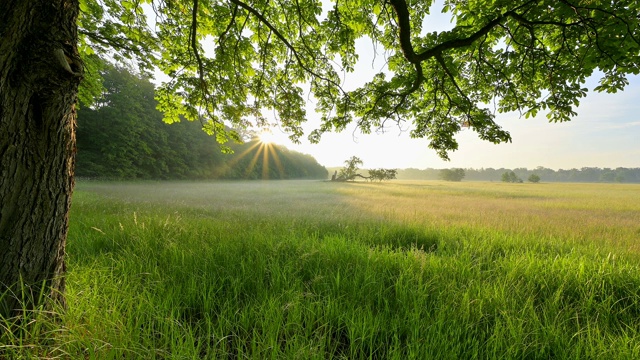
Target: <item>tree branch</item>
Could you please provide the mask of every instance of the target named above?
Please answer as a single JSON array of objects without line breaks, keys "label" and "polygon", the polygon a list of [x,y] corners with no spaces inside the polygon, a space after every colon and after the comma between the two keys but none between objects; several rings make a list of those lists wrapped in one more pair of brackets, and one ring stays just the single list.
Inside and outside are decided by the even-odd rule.
[{"label": "tree branch", "polygon": [[128,38],[122,37],[112,37],[108,38],[102,35],[97,31],[87,31],[79,28],[78,33],[83,35],[95,42],[105,46],[111,47],[117,50],[124,50],[132,53],[137,55],[141,55],[142,53],[139,48],[134,47],[132,44],[126,44],[130,42]]},{"label": "tree branch", "polygon": [[199,70],[199,76],[201,81],[201,85],[204,84],[204,68],[202,60],[199,54],[197,38],[197,27],[198,25],[197,20],[198,4],[199,0],[193,0],[192,17],[192,22],[190,30],[190,45],[193,51],[194,55],[196,59]]},{"label": "tree branch", "polygon": [[281,32],[272,25],[262,14],[252,7],[243,2],[239,0],[229,0],[233,3],[241,7],[253,15],[261,22],[269,28],[276,36],[293,54],[299,66],[305,71],[313,76],[329,83],[333,85],[346,95],[346,93],[339,84],[334,81],[323,76],[317,73],[308,67],[303,61],[296,48],[283,36]]},{"label": "tree branch", "polygon": [[229,23],[226,28],[220,35],[218,38],[218,45],[221,46],[224,41],[224,39],[231,28],[235,23],[236,16],[237,14],[238,6],[237,3],[234,7],[232,14],[232,17]]}]

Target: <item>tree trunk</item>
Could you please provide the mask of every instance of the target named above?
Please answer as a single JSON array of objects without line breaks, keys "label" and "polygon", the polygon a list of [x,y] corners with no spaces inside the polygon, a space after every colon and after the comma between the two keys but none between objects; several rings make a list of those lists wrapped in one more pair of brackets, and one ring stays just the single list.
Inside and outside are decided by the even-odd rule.
[{"label": "tree trunk", "polygon": [[[16,315],[22,307],[31,308],[48,299],[63,301],[65,264],[64,257],[73,180],[75,152],[75,107],[82,69],[77,50],[77,32],[78,0],[1,0],[0,5],[0,300],[0,316]],[[21,303],[16,300],[27,295],[27,303]]]}]

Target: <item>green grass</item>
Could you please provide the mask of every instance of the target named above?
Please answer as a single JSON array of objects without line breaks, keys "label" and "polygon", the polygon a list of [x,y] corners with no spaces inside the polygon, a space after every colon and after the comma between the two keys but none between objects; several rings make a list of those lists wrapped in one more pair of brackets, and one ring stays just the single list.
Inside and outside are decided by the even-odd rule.
[{"label": "green grass", "polygon": [[[131,359],[472,359],[640,359],[640,187],[636,185],[397,182],[378,184],[283,181],[279,182],[79,183],[74,198],[68,247],[67,310],[53,320],[43,310],[25,315],[22,328],[3,335],[0,358]],[[0,326],[10,327],[7,319]]]}]

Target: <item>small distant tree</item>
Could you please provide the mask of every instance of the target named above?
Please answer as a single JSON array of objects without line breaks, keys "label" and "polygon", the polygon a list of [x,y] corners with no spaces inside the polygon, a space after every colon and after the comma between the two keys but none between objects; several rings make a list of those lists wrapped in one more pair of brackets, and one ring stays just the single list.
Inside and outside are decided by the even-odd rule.
[{"label": "small distant tree", "polygon": [[381,179],[383,175],[381,171],[380,170],[382,169],[370,169],[369,172],[369,180],[373,181],[376,180]]},{"label": "small distant tree", "polygon": [[364,163],[361,159],[355,156],[350,157],[352,158],[345,160],[345,168],[340,169],[337,180],[348,181],[353,180],[357,176],[362,176],[358,174],[359,167]]},{"label": "small distant tree", "polygon": [[502,174],[502,180],[503,182],[516,183],[522,183],[523,181],[512,171],[508,171]]},{"label": "small distant tree", "polygon": [[397,169],[384,169],[385,175],[383,180],[391,180],[396,179],[397,173]]},{"label": "small distant tree", "polygon": [[363,161],[359,158],[353,155],[351,158],[345,161],[345,167],[341,169],[337,172],[337,176],[332,177],[332,181],[353,181],[356,177],[360,177],[364,179],[373,181],[375,180],[379,181],[396,179],[397,169],[386,169],[382,168],[369,170],[369,176],[364,176],[357,172],[360,170],[359,166],[363,165]]},{"label": "small distant tree", "polygon": [[397,169],[385,169],[382,168],[378,169],[373,169],[369,170],[369,179],[372,181],[376,181],[374,180],[380,181],[396,179],[397,171]]},{"label": "small distant tree", "polygon": [[450,181],[459,182],[465,177],[465,173],[464,169],[460,168],[455,168],[453,169],[444,169],[440,170],[440,174],[439,175],[440,179],[447,181]]},{"label": "small distant tree", "polygon": [[541,181],[540,176],[539,176],[536,174],[532,174],[528,177],[528,181],[532,183],[537,183]]}]

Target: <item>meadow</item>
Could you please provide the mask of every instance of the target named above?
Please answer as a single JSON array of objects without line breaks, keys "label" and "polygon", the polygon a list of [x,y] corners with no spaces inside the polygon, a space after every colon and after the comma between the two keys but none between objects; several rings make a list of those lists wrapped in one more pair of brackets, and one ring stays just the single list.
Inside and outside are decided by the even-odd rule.
[{"label": "meadow", "polygon": [[[74,196],[68,245],[67,310],[52,319],[45,311],[28,313],[20,329],[5,333],[0,341],[0,358],[125,359],[634,359],[640,358],[640,186],[620,184],[518,184],[467,182],[394,181],[386,183],[338,183],[315,181],[197,182],[143,182],[139,183],[79,181]],[[10,328],[11,319],[4,319],[0,326]]]}]

